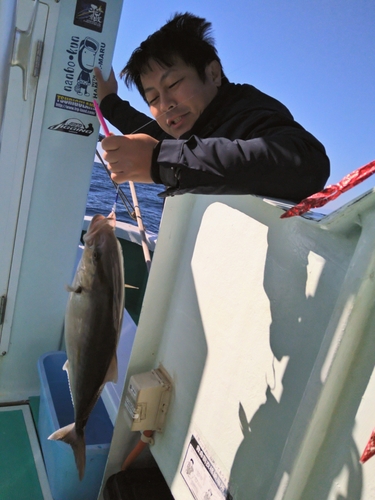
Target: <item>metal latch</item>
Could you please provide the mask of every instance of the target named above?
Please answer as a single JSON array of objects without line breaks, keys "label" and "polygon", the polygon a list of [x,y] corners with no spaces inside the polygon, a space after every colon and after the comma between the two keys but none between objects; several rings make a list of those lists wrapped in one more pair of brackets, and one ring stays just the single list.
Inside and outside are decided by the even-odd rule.
[{"label": "metal latch", "polygon": [[2,325],[4,321],[6,307],[6,303],[7,299],[6,295],[4,295],[0,297],[0,325]]}]

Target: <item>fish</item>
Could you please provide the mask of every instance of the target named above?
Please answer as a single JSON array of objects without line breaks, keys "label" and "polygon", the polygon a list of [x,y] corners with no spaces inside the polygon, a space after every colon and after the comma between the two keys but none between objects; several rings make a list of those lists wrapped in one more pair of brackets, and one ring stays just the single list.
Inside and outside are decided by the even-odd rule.
[{"label": "fish", "polygon": [[124,309],[124,266],[121,246],[114,233],[115,217],[111,213],[107,218],[98,214],[93,217],[84,238],[84,250],[71,286],[67,288],[69,293],[65,316],[64,332],[67,355],[67,360],[63,367],[67,373],[74,409],[74,422],[54,432],[48,439],[62,441],[72,446],[80,481],[84,476],[86,457],[86,448],[84,432],[90,414],[107,382],[116,382],[118,373],[116,351],[120,333]]}]

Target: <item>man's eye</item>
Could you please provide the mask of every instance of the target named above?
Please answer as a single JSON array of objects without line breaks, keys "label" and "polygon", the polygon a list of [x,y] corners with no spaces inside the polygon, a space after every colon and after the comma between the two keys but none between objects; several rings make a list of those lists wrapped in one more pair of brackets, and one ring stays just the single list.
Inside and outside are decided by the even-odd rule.
[{"label": "man's eye", "polygon": [[173,88],[175,86],[180,82],[183,80],[181,79],[180,79],[176,81],[169,86],[169,88]]},{"label": "man's eye", "polygon": [[150,105],[155,104],[158,98],[158,96],[157,96],[153,98],[148,101],[148,105]]}]

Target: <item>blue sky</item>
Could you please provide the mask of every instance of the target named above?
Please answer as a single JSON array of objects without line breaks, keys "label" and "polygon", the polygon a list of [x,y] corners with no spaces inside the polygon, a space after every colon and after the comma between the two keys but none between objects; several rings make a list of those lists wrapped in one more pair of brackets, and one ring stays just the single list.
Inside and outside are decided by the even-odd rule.
[{"label": "blue sky", "polygon": [[[318,138],[325,146],[331,161],[331,176],[327,184],[334,184],[351,171],[375,159],[375,4],[373,0],[242,0],[235,2],[224,0],[194,0],[184,1],[160,0],[156,2],[130,2],[124,1],[113,64],[117,76],[134,50],[147,36],[162,26],[174,12],[188,11],[208,19],[213,24],[213,33],[224,70],[230,81],[237,83],[249,83],[278,99],[288,107],[295,119]],[[375,175],[327,206],[328,211],[335,209],[375,186]],[[135,89],[128,92],[123,82],[119,80],[119,96],[130,101],[133,106],[147,113],[147,108]]]}]

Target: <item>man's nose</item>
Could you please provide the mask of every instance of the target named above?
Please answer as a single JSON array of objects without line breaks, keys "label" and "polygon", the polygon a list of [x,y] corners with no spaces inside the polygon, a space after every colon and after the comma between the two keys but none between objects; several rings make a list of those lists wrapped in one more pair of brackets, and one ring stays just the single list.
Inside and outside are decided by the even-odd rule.
[{"label": "man's nose", "polygon": [[176,102],[175,101],[171,96],[165,95],[161,97],[161,105],[160,107],[162,112],[166,112],[171,110],[172,109],[176,106]]}]

